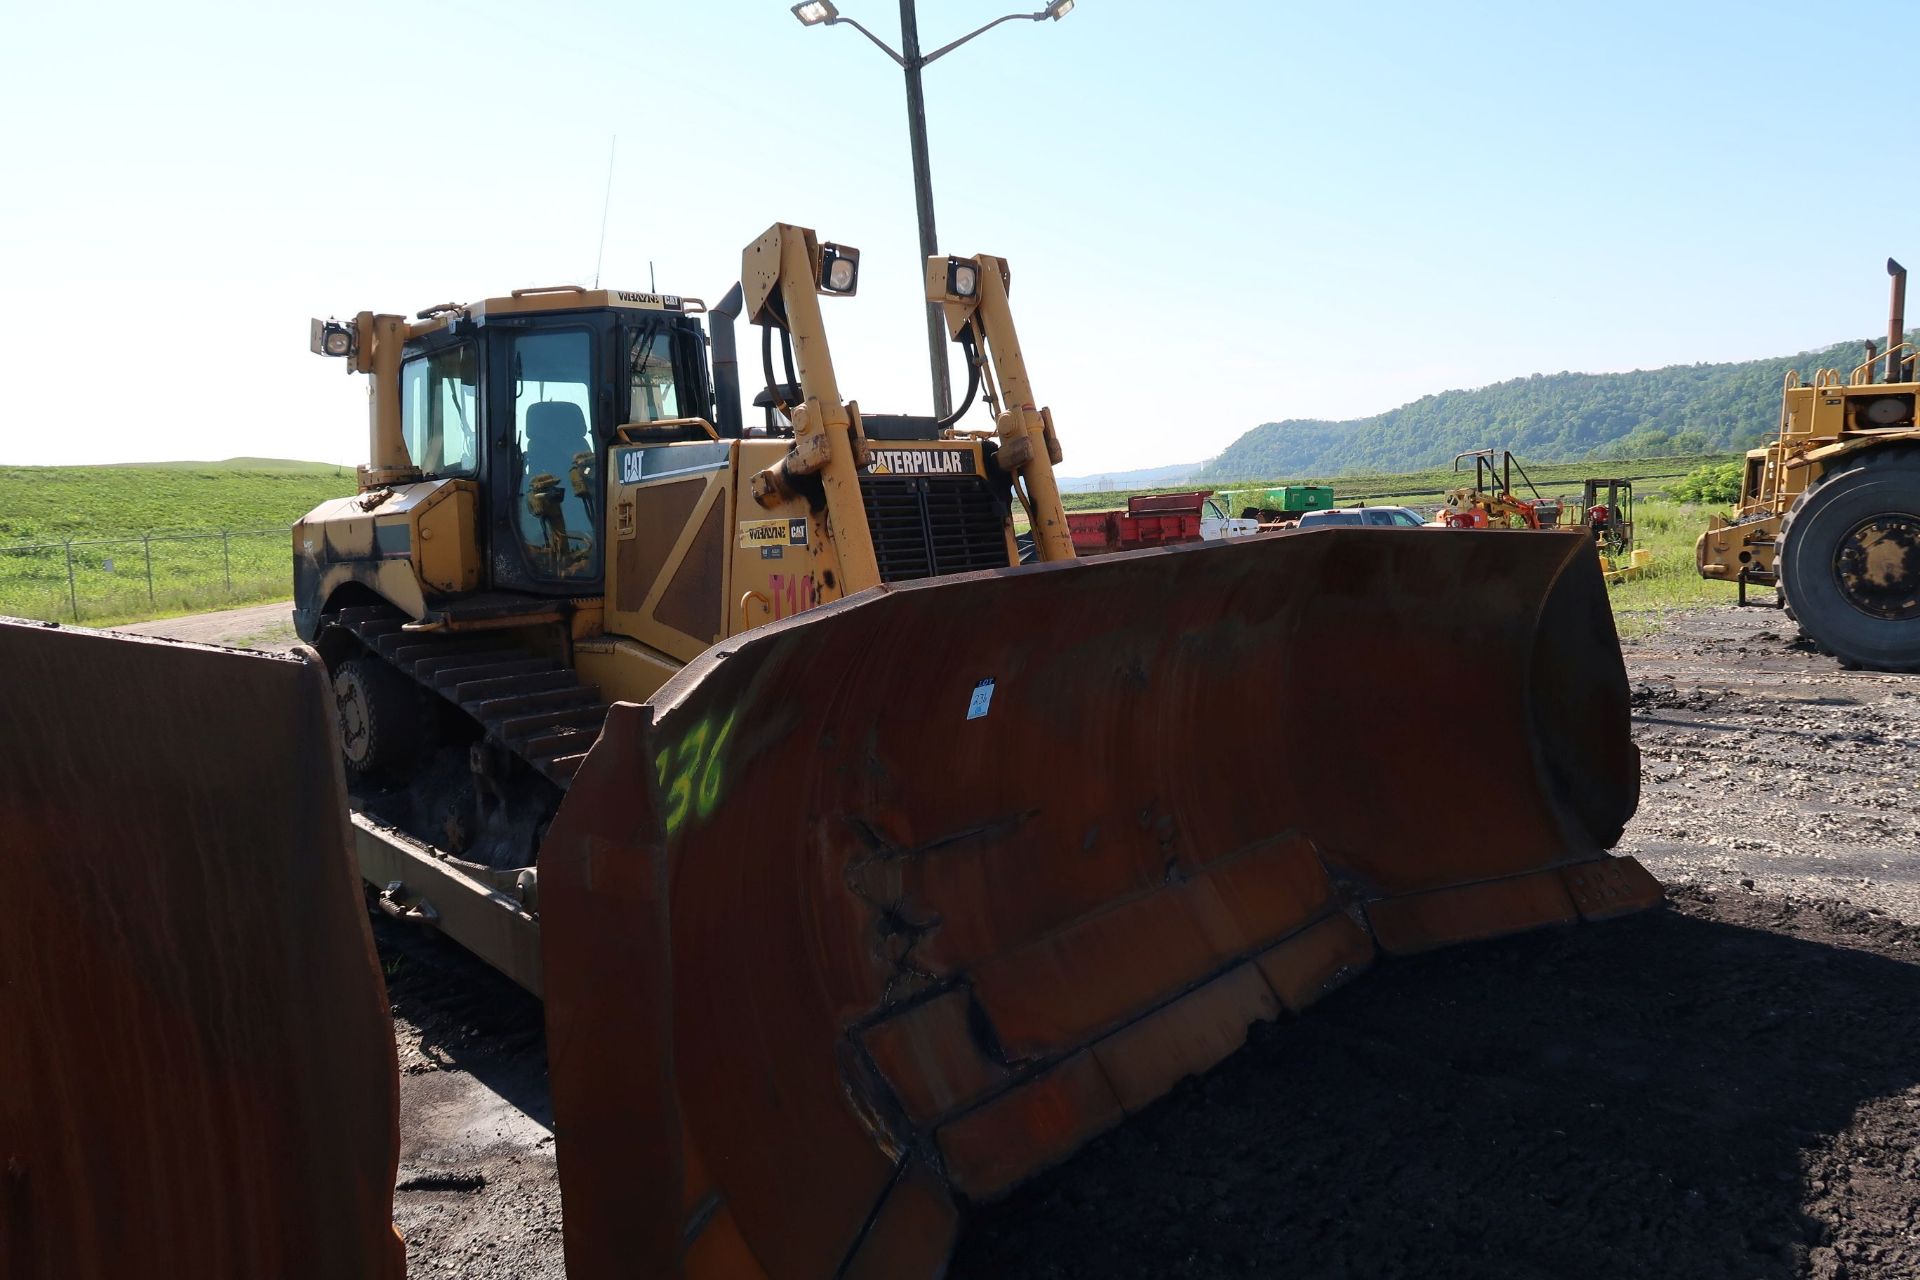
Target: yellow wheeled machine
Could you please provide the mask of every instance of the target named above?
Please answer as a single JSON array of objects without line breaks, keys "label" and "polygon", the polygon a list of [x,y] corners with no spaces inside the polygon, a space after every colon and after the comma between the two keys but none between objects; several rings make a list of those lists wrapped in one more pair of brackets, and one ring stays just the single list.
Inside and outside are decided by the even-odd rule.
[{"label": "yellow wheeled machine", "polygon": [[[1250,1023],[1304,1008],[1384,955],[1634,910],[1659,901],[1659,888],[1633,860],[1608,856],[1638,797],[1627,684],[1603,584],[1585,540],[1366,528],[1291,532],[1075,560],[1053,476],[1061,440],[1029,377],[1008,305],[1008,264],[986,255],[929,260],[928,297],[942,304],[988,426],[863,412],[837,385],[819,304],[857,289],[858,252],[778,224],[745,250],[739,284],[706,317],[692,298],[564,289],[315,326],[314,346],[372,377],[372,459],[357,494],[320,507],[294,530],[297,625],[327,667],[360,868],[388,912],[433,923],[544,996],[570,1276],[937,1276],[966,1205],[998,1196],[1235,1049]],[[1282,755],[1208,752],[1217,724],[1250,713],[1306,725],[1345,714],[1362,689],[1405,727],[1354,758],[1314,744]],[[760,420],[741,413],[731,320],[759,326]],[[1460,794],[1501,794],[1509,822],[1499,843],[1450,821]],[[173,688],[215,697],[239,656],[198,652]],[[1483,751],[1434,752],[1463,722],[1487,727]],[[1033,527],[1039,563],[1018,565],[1013,512]],[[290,729],[282,747],[315,767],[316,734]],[[79,782],[52,788],[54,808],[87,803]]]},{"label": "yellow wheeled machine", "polygon": [[1868,343],[1867,358],[1844,377],[1835,370],[1820,370],[1806,383],[1792,370],[1785,377],[1777,437],[1746,455],[1736,512],[1731,518],[1714,516],[1696,543],[1696,561],[1702,577],[1737,583],[1742,604],[1750,585],[1773,586],[1805,635],[1847,665],[1894,671],[1920,671],[1920,425],[1916,425],[1915,352],[1904,338],[1905,269],[1889,258],[1892,293],[1885,355]]}]

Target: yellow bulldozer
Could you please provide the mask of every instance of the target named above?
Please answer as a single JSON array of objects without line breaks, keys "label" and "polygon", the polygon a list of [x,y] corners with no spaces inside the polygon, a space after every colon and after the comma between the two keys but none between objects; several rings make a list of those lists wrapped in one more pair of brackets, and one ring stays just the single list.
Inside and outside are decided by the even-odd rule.
[{"label": "yellow bulldozer", "polygon": [[1866,359],[1844,377],[1834,369],[1817,370],[1809,383],[1792,370],[1785,377],[1777,435],[1766,446],[1747,452],[1734,516],[1713,516],[1696,543],[1696,563],[1703,578],[1737,583],[1743,605],[1750,585],[1771,586],[1807,637],[1848,666],[1894,671],[1920,671],[1920,423],[1916,422],[1915,350],[1904,338],[1905,269],[1889,258],[1886,269],[1892,278],[1888,334],[1884,355],[1869,341]]},{"label": "yellow bulldozer", "polygon": [[[968,1204],[995,1198],[1236,1049],[1251,1023],[1302,1010],[1383,955],[1647,908],[1661,890],[1633,859],[1608,855],[1638,799],[1627,684],[1604,586],[1587,540],[1359,527],[1289,532],[1075,559],[1053,475],[1061,440],[1030,382],[1008,303],[1008,264],[986,255],[929,259],[925,280],[967,365],[968,399],[949,419],[864,414],[836,382],[820,301],[857,291],[859,252],[783,223],[745,249],[739,284],[708,312],[693,298],[566,287],[312,326],[312,347],[371,379],[371,456],[355,495],[322,505],[293,530],[296,661],[0,624],[0,671],[26,728],[0,745],[0,822],[29,835],[2,855],[26,930],[74,941],[75,892],[191,896],[232,861],[356,867],[385,912],[436,926],[544,998],[570,1276],[937,1276]],[[135,786],[103,813],[82,772],[21,766],[106,737],[105,719],[72,715],[74,690],[98,662],[118,673],[100,695],[155,703],[114,716],[112,759],[165,755],[168,791]],[[318,978],[293,964],[252,968],[178,901],[187,922],[144,966],[193,962],[184,984],[242,983],[256,1003],[310,998]],[[1397,723],[1358,752],[1208,752],[1215,726],[1251,715],[1297,727],[1349,716],[1359,696]],[[132,1151],[47,1137],[25,1155],[77,1185],[103,1162],[162,1168],[164,1147],[129,1129]],[[364,932],[301,917],[295,956],[334,942],[331,973],[374,977]],[[230,1215],[309,1214],[295,1170],[243,1181]],[[759,328],[759,421],[744,413],[732,324],[741,315]],[[360,1004],[335,1011],[335,1055],[379,1067]],[[325,1206],[384,1260],[375,1199],[339,1195]],[[1503,796],[1502,838],[1452,821],[1461,794]],[[377,1146],[392,1113],[375,1109],[355,1132],[323,1135],[335,1177],[346,1137]],[[40,1055],[19,1107],[53,1086],[73,1034]],[[302,910],[298,892],[249,902],[256,926]],[[1467,722],[1484,729],[1473,752],[1434,749]],[[1039,562],[1020,565],[1014,513],[1031,524]],[[208,839],[234,805],[257,817],[253,828]],[[367,1156],[364,1185],[392,1179],[391,1149]],[[976,395],[987,401],[990,431],[960,425]],[[329,1084],[299,1114],[323,1125]],[[137,987],[142,963],[107,975]]]}]

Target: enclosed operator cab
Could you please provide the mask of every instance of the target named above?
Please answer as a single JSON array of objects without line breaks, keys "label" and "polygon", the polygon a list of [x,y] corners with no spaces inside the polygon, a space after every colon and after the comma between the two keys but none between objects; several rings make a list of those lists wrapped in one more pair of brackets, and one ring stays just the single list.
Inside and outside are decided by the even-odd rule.
[{"label": "enclosed operator cab", "polygon": [[321,608],[350,582],[423,613],[429,596],[490,590],[539,597],[600,595],[606,574],[604,476],[618,428],[653,429],[652,440],[713,439],[711,393],[698,299],[569,286],[517,292],[467,306],[429,309],[407,332],[397,371],[400,465],[363,471],[372,488],[315,510],[296,531],[296,622],[303,637],[313,639]]}]

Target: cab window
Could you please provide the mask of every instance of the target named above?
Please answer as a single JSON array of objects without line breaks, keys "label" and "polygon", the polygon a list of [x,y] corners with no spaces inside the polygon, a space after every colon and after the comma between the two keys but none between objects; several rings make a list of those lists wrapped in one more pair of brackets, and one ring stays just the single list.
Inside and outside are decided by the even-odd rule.
[{"label": "cab window", "polygon": [[596,451],[592,426],[593,355],[591,334],[585,330],[551,330],[515,336],[510,359],[516,440],[520,461],[513,500],[528,562],[539,576],[558,579],[595,579],[600,573],[600,559]]},{"label": "cab window", "polygon": [[462,344],[428,355],[416,357],[403,363],[401,378],[401,419],[404,442],[413,465],[427,476],[472,476],[476,471],[475,424],[477,405],[476,363],[472,344]]},{"label": "cab window", "polygon": [[640,330],[633,335],[628,352],[629,388],[628,422],[651,422],[683,416],[677,390],[672,333],[662,325]]}]

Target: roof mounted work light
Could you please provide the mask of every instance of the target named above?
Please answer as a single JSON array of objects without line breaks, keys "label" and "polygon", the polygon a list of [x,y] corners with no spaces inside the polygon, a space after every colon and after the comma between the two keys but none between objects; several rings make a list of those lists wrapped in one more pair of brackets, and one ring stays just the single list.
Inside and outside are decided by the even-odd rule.
[{"label": "roof mounted work light", "polygon": [[857,288],[859,249],[830,243],[823,243],[820,247],[818,286],[819,291],[839,295],[853,295]]},{"label": "roof mounted work light", "polygon": [[976,295],[978,290],[978,265],[970,259],[950,257],[948,261],[947,282],[947,293],[955,299],[970,299]]},{"label": "roof mounted work light", "polygon": [[345,357],[352,354],[355,344],[355,336],[352,328],[333,320],[322,321],[316,318],[310,321],[310,349],[313,353],[333,357]]}]

